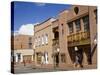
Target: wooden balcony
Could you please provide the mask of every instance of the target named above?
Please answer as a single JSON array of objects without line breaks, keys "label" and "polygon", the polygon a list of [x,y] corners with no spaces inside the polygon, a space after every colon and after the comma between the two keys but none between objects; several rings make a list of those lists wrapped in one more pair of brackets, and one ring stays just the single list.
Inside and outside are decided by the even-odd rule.
[{"label": "wooden balcony", "polygon": [[73,46],[80,45],[89,44],[90,42],[90,32],[79,32],[81,33],[72,34],[68,36],[67,35],[68,42],[68,46]]}]

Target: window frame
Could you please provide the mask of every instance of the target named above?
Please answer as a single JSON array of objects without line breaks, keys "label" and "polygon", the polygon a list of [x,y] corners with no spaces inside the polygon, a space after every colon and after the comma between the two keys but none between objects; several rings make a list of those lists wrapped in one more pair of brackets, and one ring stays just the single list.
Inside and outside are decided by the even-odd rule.
[{"label": "window frame", "polygon": [[68,26],[69,33],[73,33],[74,32],[73,23],[74,22],[70,22],[69,21]]},{"label": "window frame", "polygon": [[81,29],[81,19],[80,18],[76,20],[75,21],[76,32],[79,32]]},{"label": "window frame", "polygon": [[90,28],[89,27],[89,15],[87,15],[82,18],[82,20],[84,25],[84,29],[85,33],[87,30],[88,32]]}]

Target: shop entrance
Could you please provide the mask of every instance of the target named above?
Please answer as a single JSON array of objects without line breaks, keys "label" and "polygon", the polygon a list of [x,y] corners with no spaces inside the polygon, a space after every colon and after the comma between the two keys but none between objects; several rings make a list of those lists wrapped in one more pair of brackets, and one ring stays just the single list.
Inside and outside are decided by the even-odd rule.
[{"label": "shop entrance", "polygon": [[[87,64],[91,64],[93,62],[91,61],[91,46],[90,45],[82,45],[82,46],[77,46],[78,49],[77,51],[75,51],[75,47],[70,47],[68,48],[69,54],[71,60],[73,65],[74,64],[76,60],[76,57],[75,56],[78,55],[79,59],[81,59],[79,61],[82,64],[83,63],[84,64],[84,61],[86,61]],[[84,61],[83,61],[84,60]]]},{"label": "shop entrance", "polygon": [[26,63],[31,63],[32,59],[31,61],[32,57],[31,55],[25,55],[24,54],[23,59]]}]

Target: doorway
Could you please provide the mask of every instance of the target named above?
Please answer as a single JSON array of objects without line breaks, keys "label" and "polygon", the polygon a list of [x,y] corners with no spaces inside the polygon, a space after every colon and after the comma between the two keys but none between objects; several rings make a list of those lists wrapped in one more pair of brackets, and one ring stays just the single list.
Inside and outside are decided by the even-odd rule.
[{"label": "doorway", "polygon": [[68,48],[69,56],[71,57],[69,57],[74,65],[74,62],[75,64],[76,58],[75,59],[76,55],[78,55],[80,60],[80,63],[82,63],[83,59],[83,49],[79,47],[78,46],[78,51],[75,51],[74,47],[70,47]]},{"label": "doorway", "polygon": [[54,66],[57,67],[59,66],[59,53],[56,53],[54,56]]}]

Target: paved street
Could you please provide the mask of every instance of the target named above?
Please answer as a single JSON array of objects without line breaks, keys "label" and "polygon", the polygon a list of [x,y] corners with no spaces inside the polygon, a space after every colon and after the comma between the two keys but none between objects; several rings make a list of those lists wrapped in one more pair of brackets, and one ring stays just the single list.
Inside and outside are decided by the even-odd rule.
[{"label": "paved street", "polygon": [[45,69],[41,68],[43,69],[39,68],[33,68],[33,65],[31,64],[26,64],[26,66],[25,66],[22,64],[18,65],[16,65],[14,71],[15,69],[15,74],[24,73],[36,73],[43,72],[47,72],[60,71],[57,69],[58,70],[50,69]]},{"label": "paved street", "polygon": [[33,68],[33,65],[31,64],[26,64],[26,66],[22,65],[24,64],[18,64],[20,65],[16,65],[15,68],[15,74],[24,73],[34,73],[45,72],[49,72],[62,71],[75,70],[80,70],[89,69],[93,69],[97,67],[94,65],[87,65],[89,66],[85,65],[84,68],[77,68],[69,67],[65,68],[67,67],[60,69],[62,68],[53,69],[39,68]]}]

